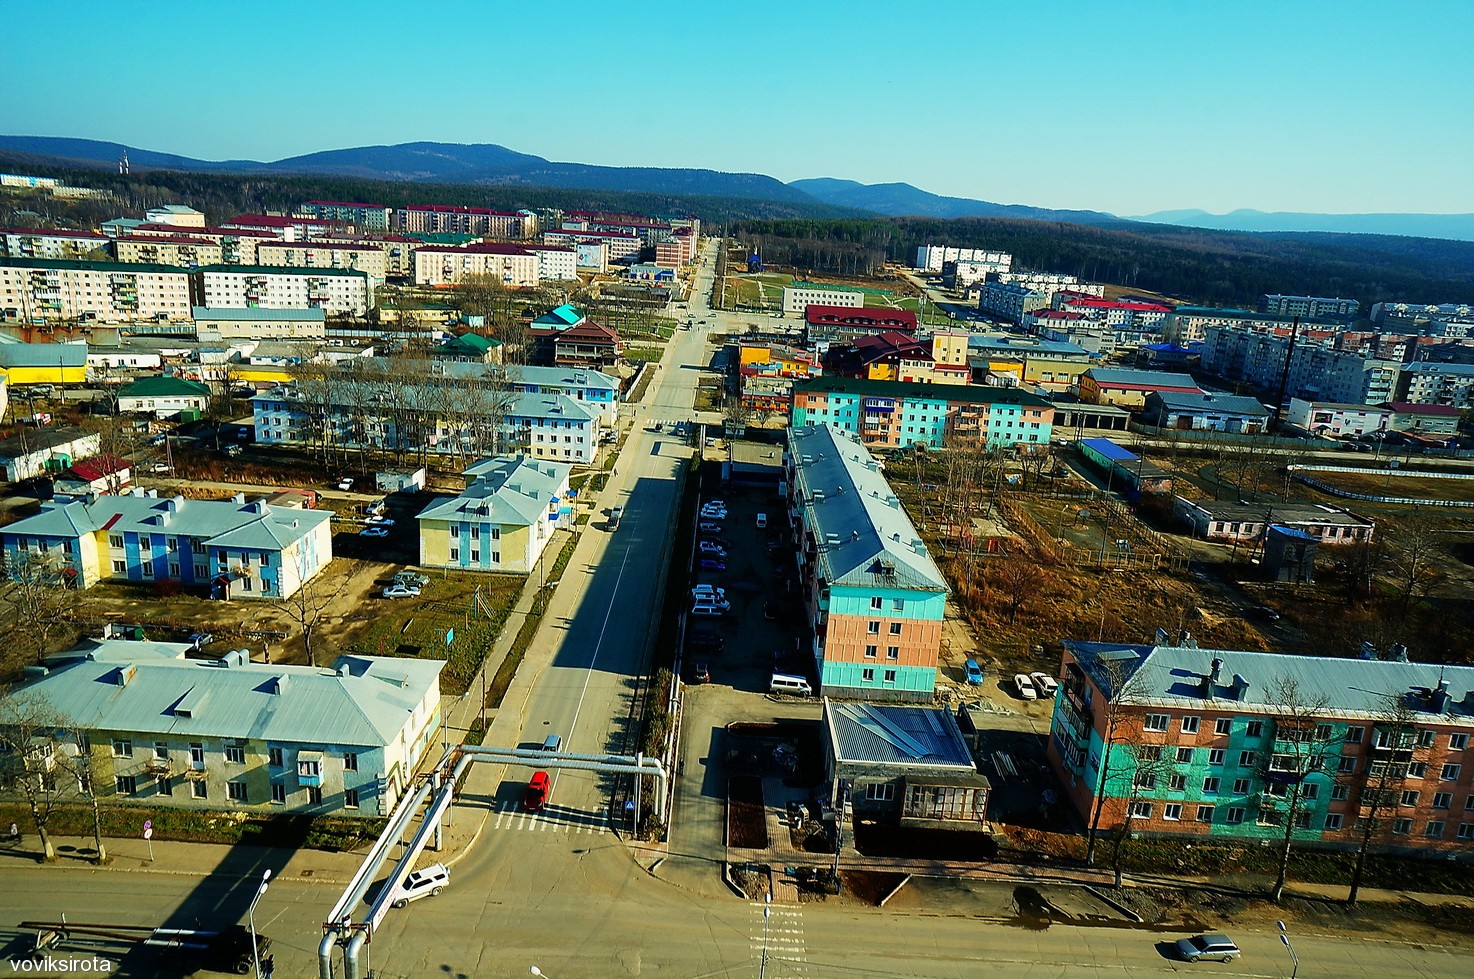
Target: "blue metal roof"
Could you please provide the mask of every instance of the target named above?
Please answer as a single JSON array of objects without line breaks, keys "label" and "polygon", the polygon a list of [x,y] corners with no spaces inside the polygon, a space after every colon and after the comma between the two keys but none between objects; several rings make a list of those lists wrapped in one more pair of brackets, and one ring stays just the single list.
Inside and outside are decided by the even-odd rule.
[{"label": "blue metal roof", "polygon": [[1110,460],[1126,462],[1136,460],[1138,456],[1107,438],[1090,438],[1081,440],[1079,444],[1090,449],[1101,456]]}]

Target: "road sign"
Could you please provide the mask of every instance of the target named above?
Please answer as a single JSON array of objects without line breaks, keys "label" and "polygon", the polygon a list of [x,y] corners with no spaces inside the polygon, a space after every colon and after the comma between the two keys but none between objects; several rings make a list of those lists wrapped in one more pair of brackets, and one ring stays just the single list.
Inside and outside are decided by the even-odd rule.
[{"label": "road sign", "polygon": [[148,828],[145,828],[143,832],[143,838],[146,840],[151,840],[153,833],[152,827]]},{"label": "road sign", "polygon": [[453,644],[455,637],[455,631],[453,627],[446,629],[444,642],[446,646],[450,646]]},{"label": "road sign", "polygon": [[143,825],[144,831],[150,831],[152,828],[152,824],[151,820],[145,820]]}]

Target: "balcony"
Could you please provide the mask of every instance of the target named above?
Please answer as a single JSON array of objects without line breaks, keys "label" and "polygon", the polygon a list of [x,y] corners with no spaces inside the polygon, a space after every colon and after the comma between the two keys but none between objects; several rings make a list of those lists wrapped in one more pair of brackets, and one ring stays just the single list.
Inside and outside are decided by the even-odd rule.
[{"label": "balcony", "polygon": [[174,763],[172,759],[168,757],[155,757],[148,760],[145,764],[145,768],[146,772],[152,775],[166,776],[174,773]]}]

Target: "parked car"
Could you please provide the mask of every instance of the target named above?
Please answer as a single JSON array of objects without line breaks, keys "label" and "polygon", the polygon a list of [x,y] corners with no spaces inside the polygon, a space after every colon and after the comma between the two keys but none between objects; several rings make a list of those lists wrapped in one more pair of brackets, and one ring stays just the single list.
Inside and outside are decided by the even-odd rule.
[{"label": "parked car", "polygon": [[694,684],[702,684],[710,682],[710,674],[708,664],[702,662],[694,664],[691,673],[691,678],[690,682]]},{"label": "parked car", "polygon": [[546,771],[536,771],[530,780],[524,794],[523,807],[530,812],[540,811],[546,805],[550,792],[550,777]]},{"label": "parked car", "polygon": [[1052,698],[1058,689],[1058,683],[1054,678],[1045,673],[1036,671],[1030,674],[1030,678],[1040,697],[1045,699]]},{"label": "parked car", "polygon": [[731,606],[730,601],[723,596],[716,596],[704,596],[693,600],[693,605],[709,605],[714,607],[723,613],[730,611]]},{"label": "parked car", "polygon": [[711,541],[703,540],[698,542],[697,547],[699,554],[714,556],[721,558],[727,557],[727,551],[720,545]]},{"label": "parked car", "polygon": [[1038,694],[1033,684],[1031,679],[1028,675],[1020,673],[1015,675],[1013,679],[1018,696],[1022,699],[1031,701],[1038,699]]},{"label": "parked car", "polygon": [[359,532],[359,536],[371,538],[383,538],[388,537],[390,532],[386,527],[380,526],[369,526]]},{"label": "parked car", "polygon": [[702,535],[702,540],[712,543],[725,550],[730,550],[732,546],[731,542],[727,539],[713,534],[708,535]]},{"label": "parked car", "polygon": [[167,473],[172,471],[172,467],[165,463],[152,463],[149,468],[152,473]]},{"label": "parked car", "polygon": [[768,526],[767,515],[766,513],[757,513],[755,520],[757,529],[764,529]]},{"label": "parked car", "polygon": [[697,566],[698,570],[703,571],[727,571],[727,564],[724,559],[711,557],[704,557],[699,560]]},{"label": "parked car", "polygon": [[720,533],[723,529],[721,524],[713,521],[703,520],[699,522],[698,528],[700,533]]},{"label": "parked car", "polygon": [[726,589],[709,584],[699,584],[691,589],[691,595],[693,599],[700,600],[708,600],[714,598],[726,599]]},{"label": "parked car", "polygon": [[692,606],[691,612],[693,616],[708,617],[718,617],[726,614],[729,609],[729,605],[725,608],[711,603],[697,603]]},{"label": "parked car", "polygon": [[711,508],[703,508],[700,512],[700,517],[702,520],[715,521],[721,521],[727,519],[728,513],[725,509]]},{"label": "parked car", "polygon": [[450,870],[442,864],[435,864],[413,872],[406,876],[397,889],[397,893],[392,902],[394,908],[404,908],[407,904],[425,897],[438,896],[449,882]]},{"label": "parked car", "polygon": [[710,507],[719,508],[724,510],[726,509],[726,505],[724,501],[718,499],[714,500],[708,500],[703,503],[703,508]]},{"label": "parked car", "polygon": [[365,518],[365,523],[370,525],[381,526],[391,526],[395,525],[395,519],[379,515],[372,515]]},{"label": "parked car", "polygon": [[1195,963],[1204,959],[1228,962],[1241,957],[1241,951],[1231,939],[1222,934],[1204,934],[1180,940],[1175,943],[1179,955],[1187,962]]},{"label": "parked car", "polygon": [[336,484],[338,489],[345,491],[351,490],[355,482],[354,478],[348,477],[342,477]]},{"label": "parked car", "polygon": [[421,588],[429,584],[429,577],[421,573],[407,570],[403,570],[395,573],[392,580],[396,583],[402,583],[409,587]]},{"label": "parked car", "polygon": [[409,597],[418,597],[421,593],[420,588],[410,586],[404,583],[397,582],[382,589],[381,593],[382,597],[389,599]]},{"label": "parked car", "polygon": [[983,671],[975,659],[968,658],[964,664],[964,671],[966,683],[970,685],[982,685],[984,678]]}]

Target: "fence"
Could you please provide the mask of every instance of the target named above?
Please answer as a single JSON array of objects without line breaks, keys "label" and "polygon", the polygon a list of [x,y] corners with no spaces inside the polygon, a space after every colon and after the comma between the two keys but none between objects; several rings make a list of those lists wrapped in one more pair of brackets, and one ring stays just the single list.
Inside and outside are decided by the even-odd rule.
[{"label": "fence", "polygon": [[1305,474],[1307,472],[1334,472],[1353,473],[1362,475],[1373,474],[1385,476],[1388,480],[1413,477],[1432,479],[1461,480],[1474,480],[1474,474],[1464,473],[1440,473],[1427,471],[1385,470],[1373,470],[1365,468],[1323,465],[1288,465],[1287,469],[1296,480],[1334,496],[1368,502],[1445,507],[1468,508],[1474,507],[1474,500],[1459,500],[1399,497],[1386,495],[1360,493],[1335,486]]}]

